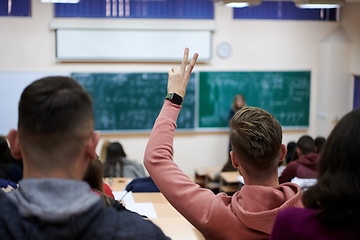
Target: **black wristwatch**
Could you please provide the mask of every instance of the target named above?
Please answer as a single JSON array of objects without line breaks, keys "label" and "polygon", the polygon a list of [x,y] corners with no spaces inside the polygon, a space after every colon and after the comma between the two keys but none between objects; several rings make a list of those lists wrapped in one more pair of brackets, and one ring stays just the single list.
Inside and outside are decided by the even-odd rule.
[{"label": "black wristwatch", "polygon": [[183,98],[177,94],[175,93],[169,93],[166,95],[166,99],[171,101],[173,103],[178,105],[182,105],[183,103]]}]

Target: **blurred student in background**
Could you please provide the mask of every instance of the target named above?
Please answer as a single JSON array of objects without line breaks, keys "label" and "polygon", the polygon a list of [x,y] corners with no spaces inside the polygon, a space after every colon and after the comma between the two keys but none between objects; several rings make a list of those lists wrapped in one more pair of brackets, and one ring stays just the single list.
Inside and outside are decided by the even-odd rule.
[{"label": "blurred student in background", "polygon": [[112,142],[107,147],[106,158],[104,164],[104,177],[122,177],[129,178],[142,177],[146,177],[146,174],[143,165],[135,161],[129,160],[126,158],[127,156],[122,146],[119,142]]},{"label": "blurred student in background", "polygon": [[283,171],[279,179],[279,183],[290,182],[294,177],[303,178],[316,178],[317,174],[318,155],[315,151],[315,144],[314,139],[307,135],[304,135],[297,141],[295,150],[300,159],[298,159],[290,162]]}]

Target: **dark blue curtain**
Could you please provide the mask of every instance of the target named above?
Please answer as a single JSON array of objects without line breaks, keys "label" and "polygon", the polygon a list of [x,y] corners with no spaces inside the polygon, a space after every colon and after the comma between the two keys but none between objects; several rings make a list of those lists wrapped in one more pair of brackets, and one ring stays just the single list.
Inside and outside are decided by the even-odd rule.
[{"label": "dark blue curtain", "polygon": [[77,4],[55,4],[55,17],[72,17],[95,18],[162,18],[185,19],[214,19],[214,6],[212,0],[82,0]]},{"label": "dark blue curtain", "polygon": [[234,19],[269,19],[292,20],[317,20],[332,21],[336,21],[336,9],[303,9],[296,7],[293,1],[262,1],[262,4],[243,8],[234,8]]},{"label": "dark blue curtain", "polygon": [[0,3],[0,16],[31,16],[30,0],[1,0]]}]

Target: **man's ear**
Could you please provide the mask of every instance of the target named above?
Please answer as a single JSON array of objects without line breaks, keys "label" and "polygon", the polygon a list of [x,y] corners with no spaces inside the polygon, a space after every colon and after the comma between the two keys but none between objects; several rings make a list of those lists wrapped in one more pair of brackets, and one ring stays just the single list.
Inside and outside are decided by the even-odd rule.
[{"label": "man's ear", "polygon": [[96,151],[95,153],[96,147],[97,146],[100,136],[100,132],[98,131],[94,131],[96,132],[93,132],[87,141],[86,146],[86,155],[89,160],[92,161],[96,159]]},{"label": "man's ear", "polygon": [[287,152],[287,147],[283,144],[282,143],[280,151],[280,155],[279,162],[283,161]]},{"label": "man's ear", "polygon": [[232,151],[230,151],[230,155],[233,167],[236,168],[240,167],[239,166],[239,163],[237,157],[236,157],[234,152]]},{"label": "man's ear", "polygon": [[22,157],[22,153],[21,149],[18,135],[18,131],[11,129],[8,135],[8,140],[10,144],[10,149],[12,156],[16,159],[21,159]]}]

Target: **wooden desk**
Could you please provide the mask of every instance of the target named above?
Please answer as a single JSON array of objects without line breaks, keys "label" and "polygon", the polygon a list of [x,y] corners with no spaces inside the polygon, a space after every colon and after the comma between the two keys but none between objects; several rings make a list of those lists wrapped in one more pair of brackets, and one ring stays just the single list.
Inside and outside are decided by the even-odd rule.
[{"label": "wooden desk", "polygon": [[199,231],[195,228],[184,218],[158,218],[154,219],[148,219],[151,221],[162,229],[163,232],[169,237],[174,240],[205,240],[205,239]]},{"label": "wooden desk", "polygon": [[206,168],[206,175],[209,179],[210,180],[215,180],[215,179],[220,171],[221,171],[222,167],[223,166],[216,166],[218,167],[214,167]]},{"label": "wooden desk", "polygon": [[227,183],[239,183],[239,182],[238,178],[239,174],[237,171],[234,171],[230,172],[222,172],[220,173],[220,177]]},{"label": "wooden desk", "polygon": [[[162,229],[165,234],[173,240],[203,240],[205,239],[200,232],[185,219],[166,199],[161,192],[153,192],[151,193],[132,193],[135,202],[139,203],[143,203],[150,202],[152,203],[157,214],[158,218],[150,218],[149,220],[153,222]],[[123,191],[126,185],[131,178],[112,178],[111,189],[114,191]],[[105,179],[104,183],[108,183],[108,179]]]},{"label": "wooden desk", "polygon": [[113,191],[124,191],[125,188],[128,182],[132,180],[134,178],[105,178],[104,181],[107,185],[108,184]]},{"label": "wooden desk", "polygon": [[159,219],[160,218],[181,218],[186,219],[169,203],[153,203],[154,208]]},{"label": "wooden desk", "polygon": [[166,198],[165,198],[161,192],[142,193],[141,193],[135,193],[137,192],[133,193],[132,194],[135,202],[142,203],[146,202],[157,203],[169,203]]},{"label": "wooden desk", "polygon": [[228,193],[233,193],[239,190],[240,188],[240,183],[238,179],[239,173],[236,171],[232,171],[234,172],[221,172],[220,175],[220,185],[219,190]]},{"label": "wooden desk", "polygon": [[202,168],[196,169],[195,172],[195,183],[199,184],[201,187],[205,187],[214,190],[219,189],[219,183],[216,179],[218,173],[221,171],[222,167],[223,166],[215,166],[217,167]]}]

